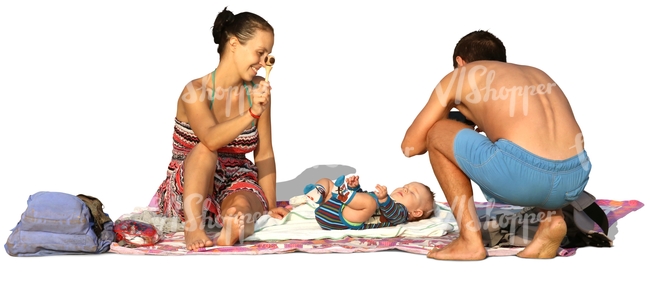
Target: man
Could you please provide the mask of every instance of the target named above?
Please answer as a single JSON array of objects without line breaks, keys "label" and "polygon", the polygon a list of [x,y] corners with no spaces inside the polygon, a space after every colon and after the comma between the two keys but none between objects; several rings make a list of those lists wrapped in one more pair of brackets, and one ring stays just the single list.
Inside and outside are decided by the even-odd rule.
[{"label": "man", "polygon": [[[482,260],[487,254],[482,239],[474,202],[471,181],[478,185],[488,200],[513,205],[542,208],[541,222],[532,242],[517,255],[526,258],[554,258],[566,232],[566,227],[561,208],[577,198],[586,186],[591,168],[591,164],[584,148],[581,130],[574,117],[570,104],[561,89],[546,73],[533,67],[507,63],[503,43],[487,31],[475,31],[459,40],[454,52],[454,71],[445,76],[435,88],[429,100],[408,129],[402,143],[402,150],[407,157],[428,153],[434,173],[459,225],[459,237],[440,250],[432,250],[426,257],[444,260]],[[472,122],[465,123],[447,118],[453,107]]]}]

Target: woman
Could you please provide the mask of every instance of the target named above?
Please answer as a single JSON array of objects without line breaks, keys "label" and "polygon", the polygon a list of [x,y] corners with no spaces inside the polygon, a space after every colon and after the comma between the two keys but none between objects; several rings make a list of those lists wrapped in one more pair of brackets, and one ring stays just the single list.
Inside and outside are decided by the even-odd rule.
[{"label": "woman", "polygon": [[[267,211],[272,217],[281,218],[287,214],[287,209],[276,206],[276,170],[271,137],[270,102],[270,86],[262,77],[256,76],[259,69],[265,66],[264,60],[272,50],[274,39],[274,29],[261,17],[253,13],[245,12],[235,15],[225,8],[216,17],[212,32],[220,57],[218,67],[212,72],[188,83],[178,100],[173,139],[173,156],[168,168],[166,180],[161,184],[154,198],[154,203],[163,215],[179,217],[184,223],[185,241],[188,251],[215,245],[233,245],[254,232],[254,222]],[[223,227],[218,237],[211,241],[204,230],[207,224],[218,224]],[[254,164],[245,155],[250,152],[254,152]]]}]

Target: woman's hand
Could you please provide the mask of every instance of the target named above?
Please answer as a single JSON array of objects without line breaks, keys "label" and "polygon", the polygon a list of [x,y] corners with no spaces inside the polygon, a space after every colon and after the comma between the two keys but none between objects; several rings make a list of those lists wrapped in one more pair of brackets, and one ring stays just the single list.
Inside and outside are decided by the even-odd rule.
[{"label": "woman's hand", "polygon": [[266,109],[270,99],[270,91],[271,89],[269,83],[265,81],[261,81],[258,85],[257,84],[251,93],[251,99],[252,103],[251,108],[252,113],[256,115],[256,116],[260,116]]},{"label": "woman's hand", "polygon": [[268,215],[273,218],[280,219],[284,218],[289,212],[289,211],[294,208],[291,206],[288,206],[284,207],[279,207],[273,208],[269,210]]}]

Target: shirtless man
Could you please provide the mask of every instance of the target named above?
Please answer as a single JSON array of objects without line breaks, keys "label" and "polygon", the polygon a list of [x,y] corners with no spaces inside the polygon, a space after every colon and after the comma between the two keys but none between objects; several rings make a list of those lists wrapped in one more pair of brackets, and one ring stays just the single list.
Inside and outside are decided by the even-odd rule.
[{"label": "shirtless man", "polygon": [[[469,33],[459,42],[454,53],[454,71],[445,76],[434,89],[429,100],[406,132],[401,147],[406,157],[428,153],[434,173],[459,225],[459,237],[443,248],[430,251],[426,257],[444,260],[482,260],[488,255],[483,244],[470,181],[475,181],[488,200],[519,206],[542,208],[543,213],[538,230],[530,244],[516,256],[526,258],[554,258],[566,232],[566,227],[561,208],[577,198],[586,186],[591,168],[591,164],[585,150],[581,130],[575,119],[569,102],[558,85],[543,71],[533,67],[506,63],[505,48],[499,39],[485,30]],[[476,127],[447,118],[452,107],[458,109],[466,118],[474,123]]]}]

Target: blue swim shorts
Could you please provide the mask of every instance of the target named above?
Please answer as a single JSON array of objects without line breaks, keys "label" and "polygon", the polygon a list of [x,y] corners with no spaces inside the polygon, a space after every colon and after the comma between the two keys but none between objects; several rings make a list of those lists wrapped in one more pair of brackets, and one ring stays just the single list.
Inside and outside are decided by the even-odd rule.
[{"label": "blue swim shorts", "polygon": [[526,207],[535,207],[551,210],[562,208],[578,198],[588,182],[591,169],[591,163],[585,150],[566,160],[552,160],[540,157],[505,139],[500,139],[493,143],[485,136],[471,129],[461,129],[455,138],[453,147],[456,160],[461,170],[474,182],[479,186],[488,201]]}]

